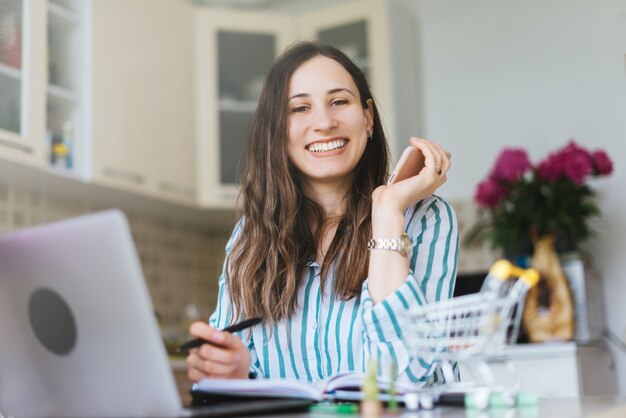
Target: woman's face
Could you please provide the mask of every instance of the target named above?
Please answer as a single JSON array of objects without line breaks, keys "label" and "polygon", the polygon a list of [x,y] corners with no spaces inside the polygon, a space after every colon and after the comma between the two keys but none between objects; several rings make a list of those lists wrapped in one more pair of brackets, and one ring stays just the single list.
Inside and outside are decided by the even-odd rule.
[{"label": "woman's face", "polygon": [[367,132],[372,130],[373,121],[371,100],[368,100],[368,109],[363,109],[357,87],[351,76],[344,67],[334,60],[323,56],[317,56],[302,64],[293,74],[289,82],[288,97],[288,134],[287,153],[290,160],[301,173],[305,182],[309,186],[326,183],[331,184],[348,180],[350,174],[355,168],[364,152],[367,141]]}]

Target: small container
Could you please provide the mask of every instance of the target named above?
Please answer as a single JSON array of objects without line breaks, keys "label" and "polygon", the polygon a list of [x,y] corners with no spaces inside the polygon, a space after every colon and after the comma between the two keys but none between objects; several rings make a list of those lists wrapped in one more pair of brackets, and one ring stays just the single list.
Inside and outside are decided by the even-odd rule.
[{"label": "small container", "polygon": [[52,149],[53,161],[53,166],[60,168],[67,168],[67,158],[69,151],[65,144],[59,142],[54,144]]}]

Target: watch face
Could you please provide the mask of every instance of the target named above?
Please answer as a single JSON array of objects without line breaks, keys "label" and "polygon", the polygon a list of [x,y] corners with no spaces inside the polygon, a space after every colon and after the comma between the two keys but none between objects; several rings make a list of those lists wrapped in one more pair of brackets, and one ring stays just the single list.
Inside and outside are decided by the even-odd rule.
[{"label": "watch face", "polygon": [[412,243],[408,235],[404,234],[403,234],[400,239],[400,249],[401,254],[407,256],[410,251],[412,247]]}]

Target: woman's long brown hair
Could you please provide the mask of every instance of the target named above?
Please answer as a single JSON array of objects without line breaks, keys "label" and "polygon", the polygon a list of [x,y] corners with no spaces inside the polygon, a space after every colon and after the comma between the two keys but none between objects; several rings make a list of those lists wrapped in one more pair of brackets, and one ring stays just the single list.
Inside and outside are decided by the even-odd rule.
[{"label": "woman's long brown hair", "polygon": [[241,182],[243,203],[243,226],[227,257],[226,280],[235,313],[233,320],[242,317],[261,317],[270,322],[289,318],[296,310],[297,294],[306,265],[315,259],[325,220],[322,208],[315,202],[303,194],[299,172],[288,159],[286,149],[288,130],[288,89],[290,78],[299,66],[316,56],[321,55],[335,60],[350,73],[358,89],[362,107],[367,108],[367,100],[372,99],[374,121],[372,137],[368,140],[363,156],[354,170],[354,182],[346,197],[346,209],[323,261],[320,278],[323,286],[333,262],[335,262],[335,279],[333,288],[336,296],[346,300],[357,296],[367,275],[369,255],[366,242],[371,236],[371,197],[373,190],[384,182],[388,174],[388,147],[379,116],[365,77],[361,70],[338,49],[315,42],[301,42],[293,45],[280,56],[267,77],[249,133],[245,168]]}]

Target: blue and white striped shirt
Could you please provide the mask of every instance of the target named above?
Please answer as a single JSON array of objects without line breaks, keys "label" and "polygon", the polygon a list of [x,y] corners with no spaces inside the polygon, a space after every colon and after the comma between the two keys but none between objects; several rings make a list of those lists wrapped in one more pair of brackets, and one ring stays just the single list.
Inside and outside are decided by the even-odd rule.
[{"label": "blue and white striped shirt", "polygon": [[[258,377],[287,378],[315,382],[333,375],[349,371],[365,371],[370,357],[376,358],[379,374],[388,375],[388,364],[395,362],[398,372],[398,380],[424,384],[436,382],[442,378],[437,366],[420,359],[411,359],[401,337],[403,315],[413,306],[452,297],[456,274],[458,243],[458,228],[456,216],[450,204],[439,197],[431,196],[410,207],[405,214],[405,230],[413,244],[410,259],[410,272],[405,283],[381,302],[373,305],[365,279],[360,296],[346,301],[338,299],[333,294],[334,269],[330,270],[324,288],[320,287],[320,266],[312,260],[305,269],[302,285],[298,292],[298,301],[295,314],[287,320],[272,324],[258,325],[239,334],[250,350],[252,361],[251,371]],[[217,308],[208,321],[212,327],[222,328],[230,324],[232,309],[223,271],[220,278]],[[227,254],[240,231],[241,221],[236,227],[226,247]]]}]

